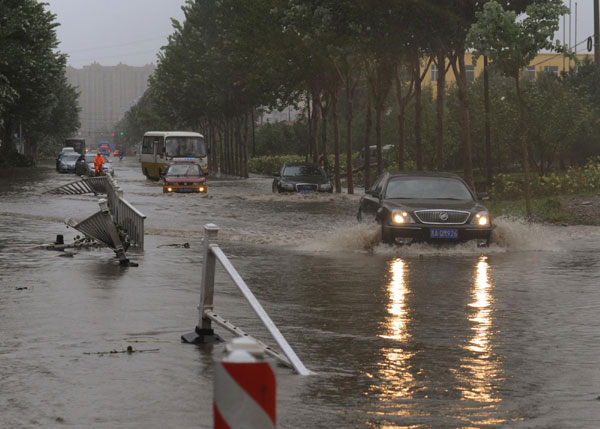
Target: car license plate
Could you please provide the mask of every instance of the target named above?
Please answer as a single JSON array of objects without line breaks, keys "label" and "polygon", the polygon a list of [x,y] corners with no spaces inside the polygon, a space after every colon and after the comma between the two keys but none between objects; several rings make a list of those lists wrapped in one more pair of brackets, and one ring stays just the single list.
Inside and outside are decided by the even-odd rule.
[{"label": "car license plate", "polygon": [[301,190],[300,191],[301,194],[306,194],[311,193],[314,191],[310,189],[303,189]]},{"label": "car license plate", "polygon": [[457,239],[458,237],[458,229],[447,229],[434,228],[430,229],[430,238],[441,239]]}]

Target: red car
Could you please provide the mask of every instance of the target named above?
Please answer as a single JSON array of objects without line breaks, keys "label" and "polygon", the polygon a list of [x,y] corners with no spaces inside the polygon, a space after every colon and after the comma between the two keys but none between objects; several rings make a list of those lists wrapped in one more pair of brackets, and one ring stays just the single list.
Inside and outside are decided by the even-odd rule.
[{"label": "red car", "polygon": [[207,192],[206,179],[199,164],[194,162],[178,161],[170,164],[165,175],[163,177],[163,193],[182,192],[202,193],[205,194]]}]

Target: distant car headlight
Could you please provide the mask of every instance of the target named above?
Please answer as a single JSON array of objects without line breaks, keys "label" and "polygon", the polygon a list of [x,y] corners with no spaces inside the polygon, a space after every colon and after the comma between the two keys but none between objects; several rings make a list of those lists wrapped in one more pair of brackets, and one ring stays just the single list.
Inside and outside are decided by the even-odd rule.
[{"label": "distant car headlight", "polygon": [[489,214],[487,211],[481,211],[474,216],[470,224],[474,224],[483,227],[489,226],[490,225],[490,221]]},{"label": "distant car headlight", "polygon": [[403,224],[414,223],[414,221],[408,212],[399,210],[394,210],[391,217],[392,223],[393,224],[399,225]]},{"label": "distant car headlight", "polygon": [[329,183],[325,183],[327,184],[319,184],[318,189],[320,190],[327,191],[332,189],[332,185]]},{"label": "distant car headlight", "polygon": [[167,190],[168,192],[172,192],[173,190],[173,188],[172,187],[168,187]]}]

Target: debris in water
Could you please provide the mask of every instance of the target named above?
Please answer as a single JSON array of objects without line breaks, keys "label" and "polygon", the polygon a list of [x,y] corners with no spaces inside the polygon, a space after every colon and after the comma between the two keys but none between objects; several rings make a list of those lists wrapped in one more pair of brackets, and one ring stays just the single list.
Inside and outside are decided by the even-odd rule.
[{"label": "debris in water", "polygon": [[146,349],[138,350],[134,349],[131,345],[129,345],[126,350],[112,350],[104,352],[85,352],[82,354],[87,355],[98,355],[117,354],[121,354],[125,353],[129,354],[147,352],[157,352],[161,349]]},{"label": "debris in water", "polygon": [[26,290],[29,288],[27,287],[16,287],[16,290]]},{"label": "debris in water", "polygon": [[190,248],[190,244],[187,242],[179,244],[177,243],[169,244],[165,244],[157,246],[158,248],[163,247],[167,247],[186,248]]}]

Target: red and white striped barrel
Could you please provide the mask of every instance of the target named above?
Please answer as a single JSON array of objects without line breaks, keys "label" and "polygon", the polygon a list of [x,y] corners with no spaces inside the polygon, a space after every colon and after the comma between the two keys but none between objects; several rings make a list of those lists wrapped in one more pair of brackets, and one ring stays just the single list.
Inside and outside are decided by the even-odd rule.
[{"label": "red and white striped barrel", "polygon": [[214,429],[240,428],[257,429],[268,429],[276,427],[276,381],[274,373],[271,367],[267,362],[259,361],[246,351],[234,349],[224,360],[215,364],[214,401]]}]

